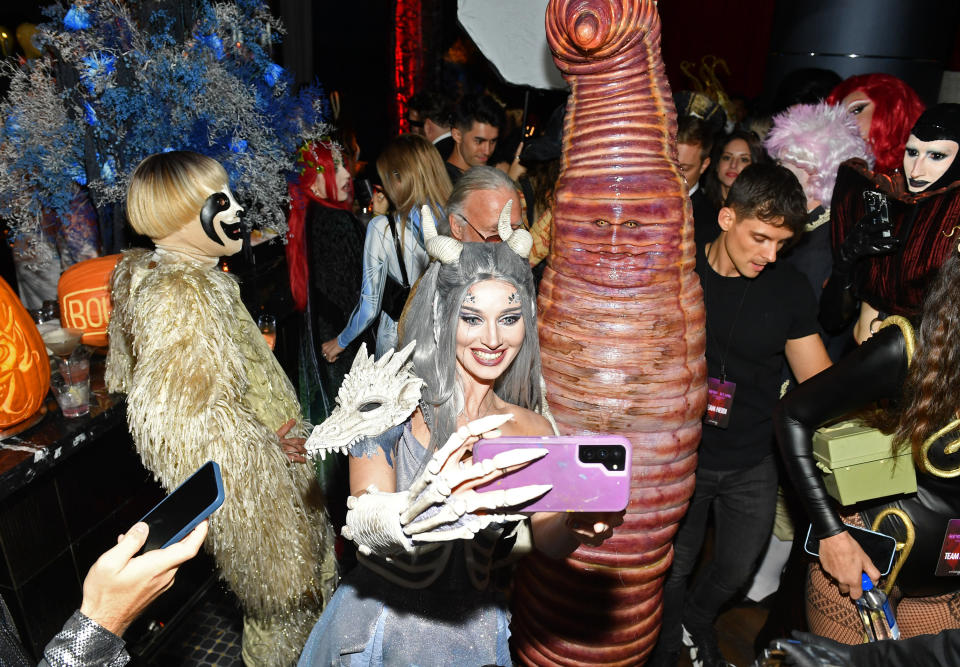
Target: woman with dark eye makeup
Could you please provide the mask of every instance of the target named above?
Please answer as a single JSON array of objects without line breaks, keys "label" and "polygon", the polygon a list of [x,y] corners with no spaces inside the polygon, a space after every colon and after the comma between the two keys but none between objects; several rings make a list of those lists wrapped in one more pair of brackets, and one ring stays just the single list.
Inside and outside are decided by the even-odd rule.
[{"label": "woman with dark eye makeup", "polygon": [[853,76],[845,80],[835,87],[827,99],[827,103],[841,106],[856,119],[862,138],[868,141],[876,159],[876,172],[890,173],[902,166],[903,148],[911,128],[924,110],[924,104],[910,86],[898,78],[887,74],[876,73]]},{"label": "woman with dark eye makeup", "polygon": [[[347,575],[305,646],[299,665],[512,665],[507,642],[510,632],[502,574],[510,560],[534,548],[552,558],[565,557],[581,544],[600,545],[623,520],[624,513],[537,512],[530,515],[504,514],[504,508],[516,502],[496,500],[502,492],[476,492],[473,488],[502,474],[505,466],[498,463],[481,478],[471,473],[473,448],[478,435],[539,436],[552,434],[551,424],[537,412],[542,404],[535,290],[527,258],[533,240],[525,229],[510,230],[509,209],[501,213],[498,231],[503,243],[463,242],[438,234],[427,206],[422,209],[426,247],[433,258],[405,312],[401,341],[412,348],[412,371],[423,383],[420,402],[410,402],[411,416],[379,436],[355,439],[349,446],[350,497],[343,536],[358,545],[358,566]],[[320,426],[314,435],[321,440],[338,435]],[[407,346],[396,355],[411,354]]]},{"label": "woman with dark eye makeup", "polygon": [[716,143],[710,158],[710,165],[702,179],[705,194],[716,209],[722,208],[730,188],[743,169],[751,164],[767,162],[768,158],[757,135],[747,130],[736,129]]},{"label": "woman with dark eye makeup", "polygon": [[[854,338],[861,343],[875,333],[880,322],[889,314],[916,317],[929,283],[957,243],[954,227],[960,224],[960,162],[956,159],[960,146],[960,104],[945,103],[932,107],[922,114],[910,131],[901,157],[902,173],[882,174],[869,171],[865,162],[852,160],[841,165],[834,193],[832,233],[835,259],[833,272],[822,295],[820,321],[828,332],[839,330],[859,314],[854,331]],[[880,214],[871,213],[865,197],[881,200]]]}]

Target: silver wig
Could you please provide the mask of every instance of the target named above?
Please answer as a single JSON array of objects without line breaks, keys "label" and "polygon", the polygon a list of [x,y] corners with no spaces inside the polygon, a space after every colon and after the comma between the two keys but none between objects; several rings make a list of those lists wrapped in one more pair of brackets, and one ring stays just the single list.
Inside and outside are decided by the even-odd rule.
[{"label": "silver wig", "polygon": [[477,283],[487,280],[503,281],[514,286],[520,296],[524,330],[524,339],[516,358],[495,383],[494,390],[501,400],[538,412],[541,405],[540,375],[541,366],[536,317],[535,289],[529,263],[504,243],[464,243],[458,261],[447,264],[437,261],[432,262],[420,281],[406,312],[401,346],[416,339],[416,347],[413,358],[415,373],[426,383],[422,396],[433,415],[424,415],[431,430],[431,449],[439,448],[457,428],[457,418],[463,409],[462,387],[456,370],[456,338],[460,309],[470,288]]}]

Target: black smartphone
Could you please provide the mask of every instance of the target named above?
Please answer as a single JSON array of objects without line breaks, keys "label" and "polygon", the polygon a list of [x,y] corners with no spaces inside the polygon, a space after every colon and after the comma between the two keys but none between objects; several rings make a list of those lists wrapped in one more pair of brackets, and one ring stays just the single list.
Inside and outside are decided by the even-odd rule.
[{"label": "black smartphone", "polygon": [[155,549],[164,548],[181,540],[201,522],[223,504],[224,494],[220,465],[213,461],[208,461],[144,516],[139,520],[148,524],[149,531],[146,543],[137,555]]},{"label": "black smartphone", "polygon": [[867,212],[872,215],[872,223],[875,228],[880,231],[883,238],[887,238],[891,237],[893,225],[890,223],[886,197],[882,193],[871,190],[864,190],[863,196]]},{"label": "black smartphone", "polygon": [[[886,534],[866,529],[848,524],[844,524],[847,530],[871,559],[876,568],[884,575],[888,574],[891,568],[897,545],[896,539]],[[804,550],[811,555],[819,557],[819,538],[812,537],[812,523],[808,529]]]}]

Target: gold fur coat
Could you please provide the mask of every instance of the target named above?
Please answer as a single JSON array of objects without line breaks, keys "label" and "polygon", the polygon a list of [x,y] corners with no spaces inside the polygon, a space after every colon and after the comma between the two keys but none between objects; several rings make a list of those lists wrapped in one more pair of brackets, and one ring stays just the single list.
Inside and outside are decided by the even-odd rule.
[{"label": "gold fur coat", "polygon": [[127,393],[127,422],[143,463],[170,491],[207,460],[217,460],[222,470],[225,498],[222,507],[211,516],[206,548],[215,558],[222,576],[238,597],[246,615],[261,625],[282,628],[276,648],[278,666],[295,661],[335,584],[332,532],[311,466],[287,462],[275,431],[293,416],[298,420],[299,433],[307,433],[294,389],[242,303],[237,282],[222,271],[165,252],[136,249],[125,252],[112,277],[113,310],[110,322],[106,378],[109,390]]}]

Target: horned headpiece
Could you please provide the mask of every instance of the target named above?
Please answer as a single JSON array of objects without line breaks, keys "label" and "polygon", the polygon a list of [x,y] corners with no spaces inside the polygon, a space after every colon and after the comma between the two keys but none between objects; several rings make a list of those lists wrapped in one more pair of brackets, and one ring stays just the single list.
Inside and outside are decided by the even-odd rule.
[{"label": "horned headpiece", "polygon": [[[422,209],[422,222],[424,238],[427,252],[434,258],[445,264],[452,264],[458,262],[464,243],[454,238],[438,234],[434,218],[430,206],[424,205]],[[532,248],[533,239],[530,233],[524,229],[513,229],[510,222],[512,205],[512,200],[508,200],[501,211],[498,222],[498,233],[502,241],[521,257],[527,259]]]}]

